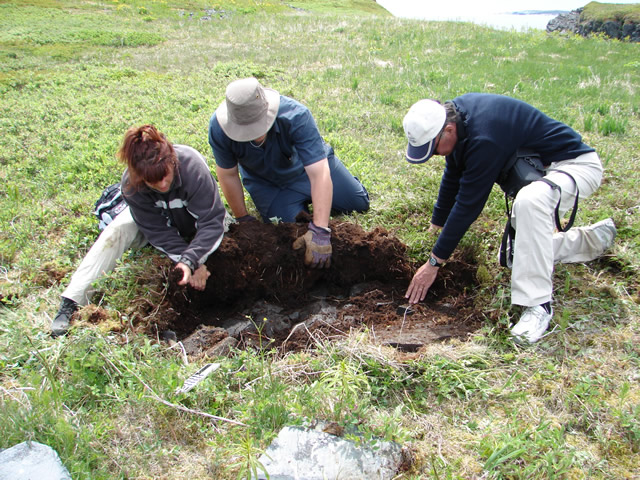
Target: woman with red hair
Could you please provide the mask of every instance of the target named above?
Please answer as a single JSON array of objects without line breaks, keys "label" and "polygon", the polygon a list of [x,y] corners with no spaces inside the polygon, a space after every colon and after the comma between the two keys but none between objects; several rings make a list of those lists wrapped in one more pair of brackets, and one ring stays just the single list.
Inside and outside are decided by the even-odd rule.
[{"label": "woman with red hair", "polygon": [[129,206],[107,226],[83,260],[62,295],[62,305],[51,326],[53,336],[63,335],[68,330],[71,317],[80,305],[86,305],[90,300],[92,283],[114,268],[116,262],[128,248],[139,248],[149,243],[172,259],[183,274],[180,284],[203,290],[210,275],[205,265],[206,260],[220,245],[224,232],[224,221],[226,213],[215,181],[203,156],[193,148],[183,145],[172,144],[152,124],[129,128],[117,156],[127,167],[121,179],[122,193]]}]

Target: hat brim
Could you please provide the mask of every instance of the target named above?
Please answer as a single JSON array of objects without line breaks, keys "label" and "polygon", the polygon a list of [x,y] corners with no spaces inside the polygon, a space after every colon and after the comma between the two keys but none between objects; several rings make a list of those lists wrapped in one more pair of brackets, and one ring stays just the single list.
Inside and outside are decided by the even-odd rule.
[{"label": "hat brim", "polygon": [[226,101],[223,101],[215,112],[217,120],[224,133],[231,139],[238,142],[246,142],[254,140],[266,134],[272,126],[278,113],[280,102],[280,94],[275,90],[268,88],[263,88],[268,104],[267,113],[260,119],[253,123],[245,125],[240,125],[233,122],[229,119],[228,114]]},{"label": "hat brim", "polygon": [[420,164],[425,162],[435,153],[436,139],[435,138],[423,145],[418,146],[414,146],[409,143],[407,149],[406,158],[409,163],[416,164]]}]

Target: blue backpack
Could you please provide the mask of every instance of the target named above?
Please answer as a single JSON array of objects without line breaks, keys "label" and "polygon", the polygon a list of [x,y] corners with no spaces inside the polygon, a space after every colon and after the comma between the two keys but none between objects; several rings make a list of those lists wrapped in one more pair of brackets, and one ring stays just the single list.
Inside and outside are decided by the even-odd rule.
[{"label": "blue backpack", "polygon": [[119,182],[105,188],[102,193],[102,194],[95,204],[94,215],[99,219],[99,229],[104,230],[108,224],[112,222],[127,206],[127,205],[121,191],[121,185]]}]

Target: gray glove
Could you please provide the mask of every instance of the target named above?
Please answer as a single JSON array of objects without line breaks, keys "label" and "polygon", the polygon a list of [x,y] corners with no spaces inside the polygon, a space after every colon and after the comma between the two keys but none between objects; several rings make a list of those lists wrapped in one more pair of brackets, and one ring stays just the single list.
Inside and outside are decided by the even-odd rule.
[{"label": "gray glove", "polygon": [[293,243],[293,247],[296,251],[306,245],[304,261],[306,265],[315,268],[329,268],[331,263],[332,250],[331,241],[331,230],[316,226],[313,222],[310,222],[308,231],[303,235],[297,238]]}]

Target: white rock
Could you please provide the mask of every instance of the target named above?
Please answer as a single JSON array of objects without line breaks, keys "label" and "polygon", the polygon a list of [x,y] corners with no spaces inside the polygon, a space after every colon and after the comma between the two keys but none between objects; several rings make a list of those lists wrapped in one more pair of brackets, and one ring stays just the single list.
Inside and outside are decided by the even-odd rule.
[{"label": "white rock", "polygon": [[[298,427],[284,427],[279,434],[259,460],[266,469],[271,480],[390,480],[396,475],[402,460],[402,447],[396,443],[379,441],[373,445],[358,446],[353,442],[331,434]],[[263,480],[267,478],[263,473],[253,480]]]},{"label": "white rock", "polygon": [[71,476],[62,463],[56,451],[49,446],[36,442],[23,442],[0,452],[0,480],[71,480]]}]

